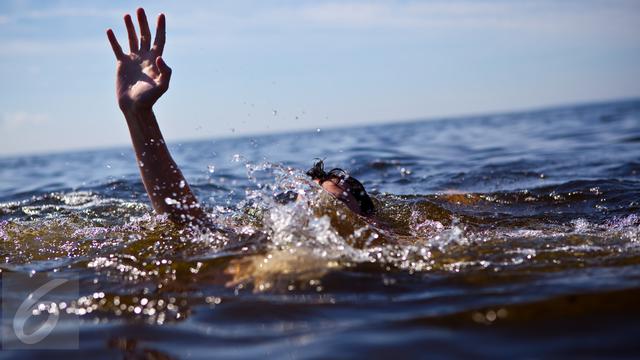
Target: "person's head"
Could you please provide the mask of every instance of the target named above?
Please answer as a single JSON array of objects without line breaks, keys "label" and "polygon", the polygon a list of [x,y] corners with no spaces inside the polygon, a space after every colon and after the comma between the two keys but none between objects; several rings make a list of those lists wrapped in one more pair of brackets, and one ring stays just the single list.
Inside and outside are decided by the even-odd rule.
[{"label": "person's head", "polygon": [[327,173],[324,169],[324,164],[322,160],[319,160],[305,173],[309,176],[317,183],[322,186],[324,190],[328,192],[336,198],[344,203],[353,211],[361,215],[368,216],[372,215],[376,211],[373,202],[367,193],[363,185],[356,179],[343,170],[338,168],[334,168]]}]

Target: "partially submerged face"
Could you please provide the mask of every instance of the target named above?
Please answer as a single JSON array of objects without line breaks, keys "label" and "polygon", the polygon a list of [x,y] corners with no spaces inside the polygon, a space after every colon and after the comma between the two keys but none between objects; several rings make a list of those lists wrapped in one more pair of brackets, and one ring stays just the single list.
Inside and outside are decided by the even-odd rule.
[{"label": "partially submerged face", "polygon": [[320,160],[314,164],[314,165],[307,173],[312,179],[335,198],[341,201],[354,212],[360,215],[367,216],[371,216],[375,211],[373,203],[363,186],[358,180],[350,176],[343,169],[333,169],[328,172],[324,172],[324,163]]},{"label": "partially submerged face", "polygon": [[338,199],[344,203],[351,210],[355,212],[360,214],[361,212],[360,206],[356,198],[343,188],[340,183],[341,179],[336,177],[332,177],[332,178],[322,181],[319,179],[314,179],[315,182],[322,186],[324,190],[331,194],[334,198]]}]

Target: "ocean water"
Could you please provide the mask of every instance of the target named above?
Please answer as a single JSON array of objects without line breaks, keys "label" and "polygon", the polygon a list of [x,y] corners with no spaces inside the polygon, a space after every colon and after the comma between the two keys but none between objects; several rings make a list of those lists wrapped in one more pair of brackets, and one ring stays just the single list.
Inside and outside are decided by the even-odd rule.
[{"label": "ocean water", "polygon": [[[174,144],[171,151],[200,200],[223,231],[184,230],[153,214],[141,183],[131,148],[0,158],[0,269],[3,275],[54,272],[60,277],[77,276],[80,294],[66,308],[79,325],[79,351],[2,350],[0,356],[7,358],[65,357],[70,358],[403,358],[442,357],[531,358],[640,357],[640,101],[625,101],[506,114]],[[328,166],[342,167],[361,180],[372,195],[378,209],[375,223],[359,218],[318,189],[303,174],[316,158],[325,158]],[[281,205],[272,196],[287,189],[303,194],[307,200]],[[63,335],[71,326],[57,326],[53,331]]]}]

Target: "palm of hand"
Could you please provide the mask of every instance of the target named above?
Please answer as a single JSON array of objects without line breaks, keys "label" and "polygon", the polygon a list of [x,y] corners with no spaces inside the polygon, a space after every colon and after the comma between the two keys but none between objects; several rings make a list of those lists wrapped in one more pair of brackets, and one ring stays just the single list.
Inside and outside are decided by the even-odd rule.
[{"label": "palm of hand", "polygon": [[141,107],[151,107],[164,92],[161,81],[161,74],[155,62],[156,55],[150,52],[143,54],[131,54],[117,64],[117,80],[116,87],[118,101],[122,106],[135,105]]},{"label": "palm of hand", "polygon": [[122,110],[131,109],[150,108],[161,96],[168,89],[171,71],[161,57],[165,40],[165,18],[162,14],[158,17],[157,34],[152,48],[150,42],[151,37],[146,17],[143,10],[139,9],[137,13],[141,34],[139,48],[138,40],[133,23],[130,16],[126,15],[124,19],[128,34],[130,49],[130,54],[124,54],[111,29],[106,32],[117,59],[117,70],[116,93],[119,104]]}]

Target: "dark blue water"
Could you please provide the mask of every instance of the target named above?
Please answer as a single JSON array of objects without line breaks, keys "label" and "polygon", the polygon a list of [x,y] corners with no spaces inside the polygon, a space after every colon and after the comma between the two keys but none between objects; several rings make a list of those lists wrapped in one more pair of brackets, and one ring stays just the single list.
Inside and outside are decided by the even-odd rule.
[{"label": "dark blue water", "polygon": [[[0,159],[0,249],[2,274],[52,272],[79,276],[80,296],[69,305],[80,323],[80,350],[64,352],[2,351],[0,355],[11,358],[58,356],[85,358],[253,358],[266,356],[274,358],[512,357],[638,357],[640,349],[640,100],[496,115],[175,144],[170,148],[194,190],[225,233],[182,230],[152,213],[130,148]],[[378,222],[367,223],[324,194],[302,174],[316,158],[326,158],[327,165],[345,168],[366,185],[378,208]],[[308,200],[280,206],[272,196],[287,189],[305,193]]]}]

